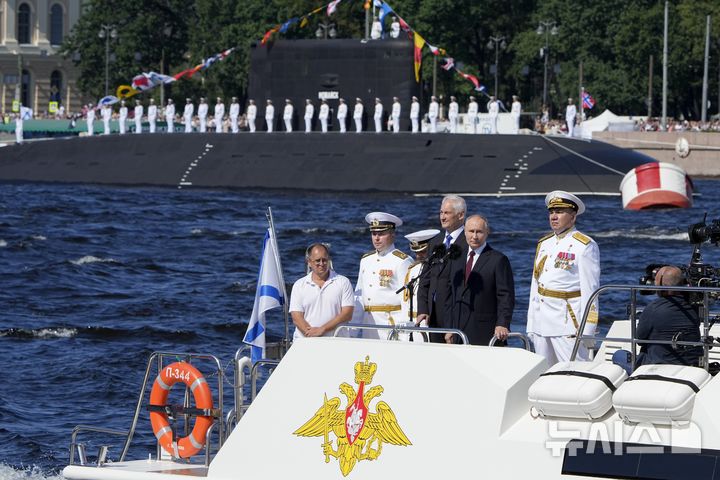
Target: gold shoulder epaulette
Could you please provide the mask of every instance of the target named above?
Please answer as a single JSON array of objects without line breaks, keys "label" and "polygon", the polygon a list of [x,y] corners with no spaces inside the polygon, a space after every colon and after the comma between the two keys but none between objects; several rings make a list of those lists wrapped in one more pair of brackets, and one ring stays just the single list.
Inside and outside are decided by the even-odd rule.
[{"label": "gold shoulder epaulette", "polygon": [[408,258],[409,256],[401,251],[396,249],[397,250],[393,250],[392,254],[404,260]]},{"label": "gold shoulder epaulette", "polygon": [[550,238],[554,235],[554,232],[551,232],[545,235],[540,238],[539,237],[538,243],[540,243]]},{"label": "gold shoulder epaulette", "polygon": [[369,256],[377,252],[375,251],[377,250],[372,250],[370,251],[365,253],[361,258],[364,258]]},{"label": "gold shoulder epaulette", "polygon": [[591,239],[587,236],[579,232],[575,232],[572,237],[584,244],[587,245],[591,242]]}]

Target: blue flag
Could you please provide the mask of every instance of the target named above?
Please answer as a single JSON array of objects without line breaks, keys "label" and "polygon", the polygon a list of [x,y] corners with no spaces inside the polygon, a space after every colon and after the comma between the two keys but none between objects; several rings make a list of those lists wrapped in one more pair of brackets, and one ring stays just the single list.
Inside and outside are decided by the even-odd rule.
[{"label": "blue flag", "polygon": [[383,3],[380,6],[380,10],[378,18],[382,28],[384,29],[384,20],[386,15],[392,13],[393,11],[391,7],[385,2],[381,2]]},{"label": "blue flag", "polygon": [[256,293],[253,310],[243,342],[252,346],[251,353],[252,362],[265,358],[266,330],[265,313],[274,308],[280,307],[284,304],[282,275],[278,267],[278,253],[277,246],[268,228],[265,236]]}]

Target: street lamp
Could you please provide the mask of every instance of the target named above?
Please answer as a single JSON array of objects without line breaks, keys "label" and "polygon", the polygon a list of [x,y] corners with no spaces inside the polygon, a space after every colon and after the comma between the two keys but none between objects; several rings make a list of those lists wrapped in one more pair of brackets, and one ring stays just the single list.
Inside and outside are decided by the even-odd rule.
[{"label": "street lamp", "polygon": [[[165,73],[165,45],[167,42],[163,41],[163,45],[161,51],[161,56],[160,73],[164,75]],[[163,29],[163,35],[168,39],[172,38],[173,30],[172,25],[166,24]],[[160,85],[160,104],[165,106],[165,82],[163,81]]]},{"label": "street lamp", "polygon": [[558,35],[558,28],[555,21],[545,20],[547,21],[540,21],[536,33],[539,35],[545,34],[545,46],[543,50],[544,62],[544,71],[543,94],[543,105],[547,106],[547,83],[548,63],[549,35]]},{"label": "street lamp", "polygon": [[332,23],[327,24],[322,22],[318,24],[318,28],[315,33],[318,39],[324,38],[326,41],[328,38],[334,39],[337,35],[336,24]]},{"label": "street lamp", "polygon": [[113,39],[117,38],[117,31],[115,25],[107,25],[103,24],[98,34],[98,38],[105,39],[106,46],[105,44],[105,96],[107,96],[109,92],[109,62],[110,58],[109,49],[109,43],[111,38]]},{"label": "street lamp", "polygon": [[500,36],[496,37],[491,36],[486,48],[490,49],[495,48],[495,81],[494,96],[498,99],[498,72],[499,52],[500,48],[504,50],[507,46],[504,36]]}]

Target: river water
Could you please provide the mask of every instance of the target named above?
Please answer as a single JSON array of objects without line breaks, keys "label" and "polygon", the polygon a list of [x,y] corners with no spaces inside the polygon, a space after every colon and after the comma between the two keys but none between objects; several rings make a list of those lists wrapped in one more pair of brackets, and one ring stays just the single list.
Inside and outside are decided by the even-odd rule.
[{"label": "river water", "polygon": [[[74,425],[87,424],[127,430],[149,354],[156,350],[213,353],[227,366],[240,344],[252,309],[260,251],[266,226],[265,209],[273,208],[286,281],[289,285],[303,273],[303,256],[306,245],[318,241],[330,242],[336,270],[355,280],[359,258],[371,246],[363,216],[370,211],[389,211],[404,219],[400,234],[438,226],[439,197],[377,194],[330,194],[271,191],[209,191],[64,185],[0,184],[0,356],[5,366],[0,402],[0,478],[55,478],[67,462],[70,434]],[[586,197],[587,212],[579,218],[579,229],[596,239],[601,249],[602,283],[635,283],[648,263],[688,263],[690,255],[686,226],[701,221],[706,211],[711,219],[720,215],[717,205],[720,181],[697,181],[700,194],[691,210],[622,211],[619,197]],[[512,329],[523,331],[532,264],[537,238],[549,230],[541,197],[493,198],[469,197],[468,212],[486,214],[492,229],[489,243],[509,256],[515,275],[517,302]],[[144,458],[154,444],[147,413],[143,412],[130,458]],[[609,297],[601,300],[601,320],[607,329],[608,322],[625,314],[624,297]],[[269,334],[279,338],[285,329],[280,315],[270,315]],[[717,264],[720,250],[709,244],[704,249],[706,262]],[[408,252],[407,243],[399,234],[396,246]],[[113,446],[110,457],[120,452]]]}]

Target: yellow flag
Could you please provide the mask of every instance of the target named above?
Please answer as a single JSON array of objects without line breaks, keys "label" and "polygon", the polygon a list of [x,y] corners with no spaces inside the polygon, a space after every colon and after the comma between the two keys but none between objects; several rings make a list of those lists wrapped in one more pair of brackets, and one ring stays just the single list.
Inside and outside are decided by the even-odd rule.
[{"label": "yellow flag", "polygon": [[116,91],[116,95],[119,99],[128,98],[140,93],[140,91],[133,89],[131,86],[127,85],[122,85],[118,87]]},{"label": "yellow flag", "polygon": [[416,32],[414,32],[414,66],[416,82],[420,81],[419,75],[422,59],[422,49],[426,41]]}]

